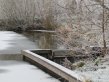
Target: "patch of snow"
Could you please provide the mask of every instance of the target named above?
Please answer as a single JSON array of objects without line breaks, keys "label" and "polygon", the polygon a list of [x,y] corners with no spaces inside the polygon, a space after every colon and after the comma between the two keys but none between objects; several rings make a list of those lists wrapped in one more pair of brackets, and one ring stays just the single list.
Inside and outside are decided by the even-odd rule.
[{"label": "patch of snow", "polygon": [[[85,67],[81,68],[82,70],[82,71],[77,69],[76,71],[75,69],[75,72],[88,78],[93,82],[109,82],[109,74],[108,76],[109,72],[109,56],[107,56],[103,58],[100,62],[98,66],[94,66],[90,64],[92,64],[91,62],[88,66],[88,68],[92,68],[92,69],[96,67],[98,68],[95,70],[87,70],[87,68],[84,69],[86,70],[85,72],[83,68]],[[86,65],[86,67],[87,67],[87,66]]]},{"label": "patch of snow", "polygon": [[60,82],[60,81],[54,78],[48,74],[44,72],[37,67],[33,65],[31,65],[28,63],[21,61],[0,61],[0,81],[3,82]]},{"label": "patch of snow", "polygon": [[37,48],[37,44],[35,44],[35,43],[31,41],[27,38],[24,36],[11,31],[0,31],[0,54],[14,54],[12,53],[18,54],[22,51],[20,50],[31,49],[36,49]]},{"label": "patch of snow", "polygon": [[10,34],[10,32],[0,32],[0,50],[3,50],[11,46],[9,41],[8,43],[7,40],[12,40],[14,35]]}]

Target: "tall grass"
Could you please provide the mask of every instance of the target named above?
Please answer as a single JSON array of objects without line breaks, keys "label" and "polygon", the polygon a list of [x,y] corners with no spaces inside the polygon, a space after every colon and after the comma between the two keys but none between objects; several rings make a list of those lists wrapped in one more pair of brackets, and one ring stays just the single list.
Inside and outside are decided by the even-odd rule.
[{"label": "tall grass", "polygon": [[4,20],[2,21],[5,21],[5,26],[7,26],[7,28],[13,27],[14,28],[21,26],[24,29],[28,27],[30,24],[30,26],[33,25],[33,26],[36,25],[38,24],[36,24],[39,19],[41,26],[45,27],[47,29],[51,29],[51,30],[56,28],[58,24],[57,25],[56,19],[57,21],[56,12],[56,7],[54,3],[52,2],[55,0],[39,0],[41,1],[37,0],[1,0],[1,9],[2,17]]},{"label": "tall grass", "polygon": [[36,14],[35,1],[33,0],[1,0],[1,10],[3,21],[5,21],[5,26],[7,26],[7,28],[13,27],[14,28],[21,26],[23,29],[27,28],[22,26],[26,26],[34,23],[35,16]]}]

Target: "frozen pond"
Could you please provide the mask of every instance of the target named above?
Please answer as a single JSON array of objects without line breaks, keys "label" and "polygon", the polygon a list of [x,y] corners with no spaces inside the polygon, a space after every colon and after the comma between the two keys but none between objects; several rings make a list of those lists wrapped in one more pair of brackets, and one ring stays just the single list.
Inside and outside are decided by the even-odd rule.
[{"label": "frozen pond", "polygon": [[28,63],[21,61],[11,61],[13,60],[9,61],[10,60],[6,61],[0,61],[0,81],[3,82],[60,82],[60,81],[52,77],[48,74],[44,72],[38,68],[33,65],[31,65]]},{"label": "frozen pond", "polygon": [[18,34],[14,32],[8,31],[0,31],[0,54],[20,54],[21,52],[21,50],[30,49],[36,49],[37,47],[37,45],[33,42],[29,40],[29,39],[22,35]]}]

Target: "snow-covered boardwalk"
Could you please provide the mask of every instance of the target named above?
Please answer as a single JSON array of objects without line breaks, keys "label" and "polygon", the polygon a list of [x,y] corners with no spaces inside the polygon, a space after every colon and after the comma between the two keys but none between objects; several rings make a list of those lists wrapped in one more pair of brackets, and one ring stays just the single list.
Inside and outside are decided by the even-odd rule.
[{"label": "snow-covered boardwalk", "polygon": [[0,82],[60,82],[60,81],[52,77],[48,74],[44,72],[35,66],[31,65],[28,63],[22,61],[18,61],[12,60],[14,61],[10,60],[6,60],[8,61],[0,61]]},{"label": "snow-covered boardwalk", "polygon": [[[21,60],[15,60],[18,57],[17,55],[20,55],[21,54],[21,50],[30,49],[36,49],[37,47],[37,45],[33,42],[29,40],[29,39],[22,35],[18,34],[14,32],[8,31],[1,31],[0,34],[0,82],[60,82],[60,81],[52,77],[48,74],[44,72],[37,67]],[[14,58],[15,55],[16,57],[15,59]],[[13,59],[13,60],[10,59]]]}]

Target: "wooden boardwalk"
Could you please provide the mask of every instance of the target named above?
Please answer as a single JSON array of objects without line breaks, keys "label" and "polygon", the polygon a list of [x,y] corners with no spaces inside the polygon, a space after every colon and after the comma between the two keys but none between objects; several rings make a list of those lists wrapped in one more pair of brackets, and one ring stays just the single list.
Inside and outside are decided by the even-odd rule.
[{"label": "wooden boardwalk", "polygon": [[44,72],[37,67],[26,62],[22,61],[8,60],[4,60],[6,61],[0,61],[0,82],[61,82],[57,79],[56,79],[48,74]]},{"label": "wooden boardwalk", "polygon": [[15,32],[7,31],[1,31],[0,34],[0,81],[3,82],[60,82],[59,80],[51,76],[40,69],[39,68],[24,61],[22,61],[22,59],[21,50],[32,49],[38,49],[37,44],[34,43],[24,36],[16,33]]}]

